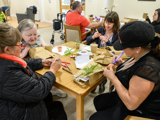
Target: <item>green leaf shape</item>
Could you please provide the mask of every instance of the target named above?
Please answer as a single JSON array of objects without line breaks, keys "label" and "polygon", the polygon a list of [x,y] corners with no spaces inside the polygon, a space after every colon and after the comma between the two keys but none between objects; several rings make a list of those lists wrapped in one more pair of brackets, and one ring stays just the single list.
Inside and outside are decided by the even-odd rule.
[{"label": "green leaf shape", "polygon": [[70,48],[72,49],[66,48],[68,49],[64,52],[65,56],[71,55],[73,53],[72,50],[74,49]]},{"label": "green leaf shape", "polygon": [[89,67],[87,66],[81,70],[84,70],[85,72],[80,74],[79,76],[83,76],[81,75],[86,76],[90,74],[94,72],[92,71],[103,68],[103,66],[97,67],[99,64],[95,64],[97,65],[92,65]]}]

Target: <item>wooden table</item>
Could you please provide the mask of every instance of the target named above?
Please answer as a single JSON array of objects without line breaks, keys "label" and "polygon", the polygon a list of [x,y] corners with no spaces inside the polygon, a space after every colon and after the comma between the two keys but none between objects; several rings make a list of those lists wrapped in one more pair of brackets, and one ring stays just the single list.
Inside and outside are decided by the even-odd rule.
[{"label": "wooden table", "polygon": [[[55,82],[54,86],[75,98],[76,100],[76,112],[77,120],[84,120],[84,97],[87,95],[94,89],[102,82],[102,78],[98,80],[94,83],[90,85],[88,84],[83,87],[79,85],[73,81],[73,75],[61,69],[55,74],[56,78],[56,84]],[[78,71],[78,69],[77,69],[75,64],[75,60],[74,60],[68,56],[61,56],[57,54],[55,54],[57,58],[59,58],[63,61],[67,61],[72,63],[69,65],[75,75]],[[40,70],[35,71],[39,74],[42,75],[50,69],[48,68],[44,68]],[[73,45],[74,42],[68,42],[71,43]],[[63,44],[61,45],[67,45],[65,44],[67,43]]]}]

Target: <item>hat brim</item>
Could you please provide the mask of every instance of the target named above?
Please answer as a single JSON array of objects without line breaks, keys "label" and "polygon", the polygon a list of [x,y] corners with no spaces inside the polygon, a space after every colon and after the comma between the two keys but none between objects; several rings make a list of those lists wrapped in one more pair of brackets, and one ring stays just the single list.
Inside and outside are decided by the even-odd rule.
[{"label": "hat brim", "polygon": [[122,45],[120,42],[120,40],[117,40],[113,45],[114,49],[117,50],[122,50],[126,48],[126,46]]}]

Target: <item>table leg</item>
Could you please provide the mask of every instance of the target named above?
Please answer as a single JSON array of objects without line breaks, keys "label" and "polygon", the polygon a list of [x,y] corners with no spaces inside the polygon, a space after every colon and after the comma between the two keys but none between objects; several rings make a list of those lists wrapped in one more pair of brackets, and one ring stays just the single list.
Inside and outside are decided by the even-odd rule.
[{"label": "table leg", "polygon": [[76,114],[77,120],[84,120],[84,97],[81,95],[76,95]]}]

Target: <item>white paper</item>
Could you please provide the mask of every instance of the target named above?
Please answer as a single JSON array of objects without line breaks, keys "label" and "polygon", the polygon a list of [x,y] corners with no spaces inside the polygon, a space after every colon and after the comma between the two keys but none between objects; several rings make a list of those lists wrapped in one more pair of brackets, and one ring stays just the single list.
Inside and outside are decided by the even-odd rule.
[{"label": "white paper", "polygon": [[[62,52],[60,52],[58,51],[58,47],[54,47],[52,50],[52,52],[57,53],[63,56],[65,51],[67,50],[67,48],[71,49],[72,48],[70,48],[65,46],[61,46],[62,48]],[[75,52],[75,49],[72,49],[73,52],[74,50]]]},{"label": "white paper", "polygon": [[82,81],[87,82],[89,80],[89,76],[85,77],[86,78],[79,77]]},{"label": "white paper", "polygon": [[91,51],[91,47],[89,46],[85,47],[82,49],[87,50]]},{"label": "white paper", "polygon": [[77,56],[75,61],[76,67],[76,68],[81,69],[85,66],[90,62],[94,60],[91,59],[90,61],[89,56],[91,55],[87,54],[85,55]]}]

